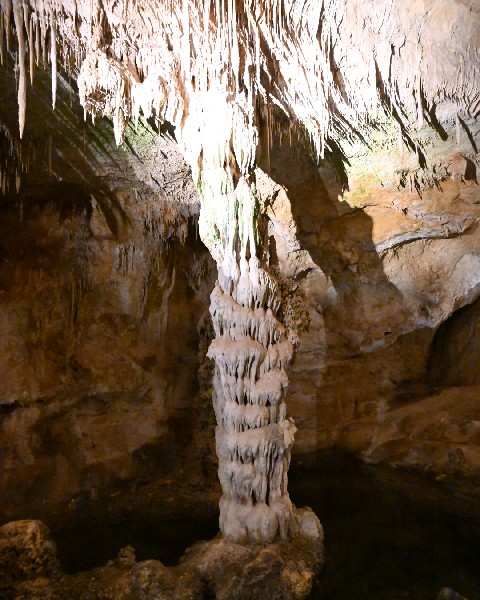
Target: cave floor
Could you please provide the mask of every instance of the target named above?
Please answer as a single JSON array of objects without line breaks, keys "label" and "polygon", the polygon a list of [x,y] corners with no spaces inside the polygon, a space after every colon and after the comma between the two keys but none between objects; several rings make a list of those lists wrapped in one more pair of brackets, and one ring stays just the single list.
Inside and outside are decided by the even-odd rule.
[{"label": "cave floor", "polygon": [[[294,456],[290,472],[289,494],[298,507],[310,506],[321,519],[325,532],[326,565],[310,596],[311,600],[363,600],[428,600],[436,598],[441,588],[450,587],[471,600],[480,599],[480,485],[468,478],[440,478],[428,474],[363,463],[339,450],[328,450],[314,454]],[[91,569],[115,558],[120,548],[130,544],[135,548],[137,560],[158,559],[166,565],[174,565],[188,547],[200,540],[213,538],[218,530],[218,514],[213,494],[205,494],[197,511],[188,511],[171,496],[171,510],[166,510],[157,503],[130,504],[129,510],[116,510],[103,512],[102,517],[89,519],[88,510],[79,521],[65,522],[65,528],[52,530],[63,570],[71,573]]]}]

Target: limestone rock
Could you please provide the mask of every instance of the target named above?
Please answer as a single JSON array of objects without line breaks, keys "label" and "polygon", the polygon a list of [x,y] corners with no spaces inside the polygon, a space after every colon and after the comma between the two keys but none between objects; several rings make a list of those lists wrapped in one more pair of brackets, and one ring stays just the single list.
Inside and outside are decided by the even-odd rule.
[{"label": "limestone rock", "polygon": [[0,527],[0,592],[5,591],[20,582],[40,578],[49,578],[58,574],[59,566],[56,556],[56,547],[45,524],[40,521],[21,520],[8,523]]},{"label": "limestone rock", "polygon": [[265,545],[241,545],[233,543],[219,536],[213,540],[199,543],[189,549],[178,566],[167,568],[158,561],[150,560],[136,563],[133,547],[121,549],[118,559],[104,566],[85,573],[69,576],[59,572],[55,554],[55,547],[44,524],[38,521],[12,522],[0,528],[0,573],[3,577],[0,590],[6,598],[37,600],[55,600],[59,598],[74,600],[154,600],[200,600],[214,597],[220,600],[250,600],[261,597],[267,600],[304,600],[310,593],[315,575],[319,574],[324,562],[323,545],[323,532],[319,521],[310,509],[304,509],[296,514],[299,532],[291,541]]},{"label": "limestone rock", "polygon": [[453,590],[449,588],[442,588],[439,593],[437,597],[437,600],[466,600],[465,598]]}]

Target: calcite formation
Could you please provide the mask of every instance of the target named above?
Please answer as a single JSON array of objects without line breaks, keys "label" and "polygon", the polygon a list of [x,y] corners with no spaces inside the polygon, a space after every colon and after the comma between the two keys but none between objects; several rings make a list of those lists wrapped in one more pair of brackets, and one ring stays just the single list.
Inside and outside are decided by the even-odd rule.
[{"label": "calcite formation", "polygon": [[249,161],[239,165],[223,128],[215,129],[212,117],[212,133],[210,142],[216,150],[203,157],[202,169],[196,174],[201,183],[202,212],[200,218],[200,233],[218,266],[218,282],[212,294],[210,309],[216,336],[207,353],[215,362],[213,399],[217,422],[216,438],[220,480],[223,492],[220,504],[220,529],[228,539],[235,542],[271,542],[276,538],[289,539],[295,528],[292,506],[287,493],[287,473],[295,428],[292,421],[287,419],[284,393],[288,381],[285,370],[292,357],[293,348],[279,319],[281,297],[276,280],[267,268],[268,254],[259,231],[261,203]]},{"label": "calcite formation", "polygon": [[219,475],[222,487],[220,526],[226,537],[235,542],[272,542],[277,536],[288,540],[294,528],[292,505],[287,492],[287,472],[290,460],[290,453],[296,429],[292,420],[287,418],[284,394],[288,381],[285,370],[292,357],[293,346],[285,337],[284,329],[277,317],[280,300],[275,280],[260,266],[257,256],[249,259],[242,258],[236,279],[225,273],[211,295],[211,311],[216,337],[209,349],[209,356],[215,360],[214,393],[214,404],[217,421],[216,439],[219,462]]}]

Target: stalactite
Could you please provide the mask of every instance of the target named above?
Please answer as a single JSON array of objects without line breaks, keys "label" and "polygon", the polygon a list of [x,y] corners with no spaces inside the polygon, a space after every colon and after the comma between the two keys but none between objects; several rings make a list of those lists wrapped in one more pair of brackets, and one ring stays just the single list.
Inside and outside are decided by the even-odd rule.
[{"label": "stalactite", "polygon": [[31,16],[28,20],[28,31],[29,53],[29,65],[30,83],[33,87],[34,73],[34,51],[33,28],[33,19]]},{"label": "stalactite", "polygon": [[1,5],[2,12],[4,15],[4,25],[6,41],[7,52],[11,51],[10,50],[10,34],[12,2],[12,0],[2,0]]},{"label": "stalactite", "polygon": [[37,67],[39,66],[40,56],[40,28],[38,16],[35,13],[35,63]]},{"label": "stalactite", "polygon": [[56,32],[56,28],[55,15],[52,7],[50,14],[50,25],[51,47],[51,65],[52,73],[51,71],[52,93],[52,108],[55,109],[57,89],[57,51]]},{"label": "stalactite", "polygon": [[[132,83],[130,75],[122,74],[126,84],[115,107],[108,101],[102,106],[102,94],[96,94],[96,88],[104,90],[107,97],[116,95],[119,83],[99,80],[90,82],[90,96],[96,96],[96,102],[89,102],[88,97],[81,97],[92,113],[116,115],[118,140],[122,139],[123,121],[138,115],[139,105],[147,117],[153,114],[181,128],[187,116],[195,113],[200,120],[204,102],[202,95],[215,88],[243,110],[253,126],[259,106],[269,107],[273,104],[304,127],[318,154],[322,156],[330,138],[338,143],[376,115],[378,101],[377,76],[386,96],[384,107],[390,103],[404,114],[416,111],[418,128],[423,126],[423,101],[428,106],[441,96],[459,99],[463,110],[478,105],[478,60],[474,44],[468,47],[465,56],[456,53],[453,41],[448,60],[437,61],[432,48],[422,42],[422,32],[429,16],[413,14],[407,24],[397,2],[373,12],[360,0],[306,2],[302,0],[232,1],[184,0],[178,3],[162,0],[152,9],[150,5],[135,4],[122,0],[111,6],[103,0],[92,4],[76,1],[30,0],[29,4],[20,2],[29,16],[23,25],[28,35],[31,77],[33,56],[46,62],[48,52],[52,67],[52,104],[55,105],[56,65],[58,61],[81,76],[87,58],[105,45],[104,32],[113,18],[107,59],[128,69],[134,66],[136,80]],[[0,10],[8,46],[12,0],[0,0]],[[137,31],[135,39],[129,37],[130,31]],[[141,103],[132,99],[142,97]]]},{"label": "stalactite", "polygon": [[5,55],[4,34],[4,15],[3,11],[0,10],[0,65],[2,66],[4,65]]},{"label": "stalactite", "polygon": [[25,62],[25,41],[24,34],[23,11],[21,0],[13,0],[13,7],[14,19],[18,42],[18,66],[19,70],[18,93],[18,112],[19,132],[20,138],[22,138],[25,124],[26,102],[26,85]]}]

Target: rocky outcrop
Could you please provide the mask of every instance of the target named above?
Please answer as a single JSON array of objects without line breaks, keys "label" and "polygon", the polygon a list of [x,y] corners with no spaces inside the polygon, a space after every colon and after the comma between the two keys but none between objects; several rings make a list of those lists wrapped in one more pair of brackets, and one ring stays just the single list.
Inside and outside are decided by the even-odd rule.
[{"label": "rocky outcrop", "polygon": [[126,600],[130,598],[141,600],[153,600],[160,597],[170,600],[200,600],[214,597],[223,600],[249,600],[260,596],[268,599],[304,600],[311,591],[314,578],[319,572],[323,563],[323,532],[319,521],[309,508],[298,512],[299,528],[291,543],[277,543],[267,547],[254,545],[244,546],[233,543],[219,536],[212,541],[199,543],[189,549],[177,567],[167,568],[161,562],[152,560],[136,562],[134,550],[131,546],[120,549],[117,559],[98,569],[68,577],[59,570],[55,555],[55,546],[45,525],[39,521],[22,521],[12,522],[0,528],[0,591],[4,599],[54,600],[58,598],[102,600]]},{"label": "rocky outcrop", "polygon": [[56,546],[50,535],[48,528],[40,521],[24,521],[13,521],[0,528],[0,592],[3,597],[10,597],[14,587],[28,581],[59,576],[59,565],[56,556]]}]

